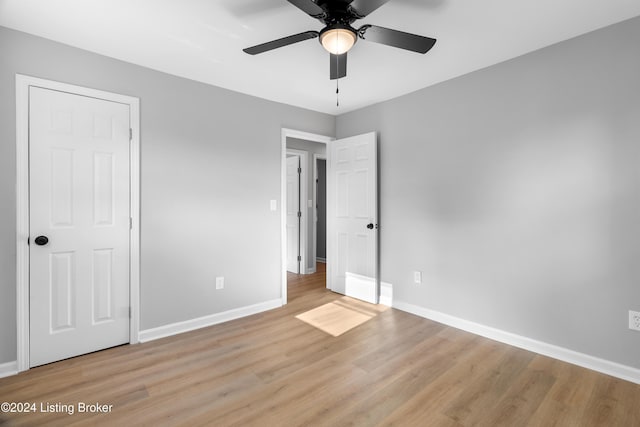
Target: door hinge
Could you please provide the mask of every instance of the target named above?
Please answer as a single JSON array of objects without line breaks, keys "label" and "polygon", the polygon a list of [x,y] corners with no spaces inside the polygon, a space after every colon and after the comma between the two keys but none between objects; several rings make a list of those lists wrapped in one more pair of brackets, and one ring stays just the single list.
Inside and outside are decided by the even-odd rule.
[{"label": "door hinge", "polygon": [[133,133],[132,128],[129,128],[129,140],[132,141],[133,135]]},{"label": "door hinge", "polygon": [[130,218],[130,222],[129,220],[130,224],[130,230],[132,230],[133,222],[133,220],[131,216]]},{"label": "door hinge", "polygon": [[297,258],[297,259],[300,263],[301,260],[301,258],[300,254]]},{"label": "door hinge", "polygon": [[302,170],[302,169],[300,166],[298,169],[298,174],[301,174]]},{"label": "door hinge", "polygon": [[299,219],[300,217],[301,219],[301,211],[298,211],[297,215]]}]

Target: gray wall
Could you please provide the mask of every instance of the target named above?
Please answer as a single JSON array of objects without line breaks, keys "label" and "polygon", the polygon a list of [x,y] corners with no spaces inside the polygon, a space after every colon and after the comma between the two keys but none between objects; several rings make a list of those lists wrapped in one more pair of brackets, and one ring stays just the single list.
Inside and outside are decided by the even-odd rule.
[{"label": "gray wall", "polygon": [[[301,165],[304,169],[306,166],[307,182],[307,200],[300,201],[302,208],[306,209],[307,219],[307,236],[306,253],[307,269],[315,267],[315,259],[312,259],[313,237],[313,226],[314,228],[313,216],[314,208],[308,208],[307,201],[313,199],[313,190],[315,185],[313,175],[313,154],[320,154],[324,155],[326,152],[326,144],[317,142],[288,137],[286,141],[287,148],[299,150],[308,152],[307,166]],[[333,133],[325,135],[332,137]]]},{"label": "gray wall", "polygon": [[[0,27],[0,363],[16,360],[15,184],[15,74],[19,73],[139,97],[141,101],[141,327],[147,329],[279,298],[281,290],[280,273],[280,212],[270,212],[269,199],[280,199],[281,127],[292,128],[320,134],[334,135],[335,117],[267,101],[161,73]],[[215,291],[215,276],[225,276],[225,290]]]},{"label": "gray wall", "polygon": [[[628,309],[640,310],[640,97],[640,17],[390,101],[339,116],[336,125],[338,138],[378,130],[380,139],[381,207],[381,279],[394,285],[394,299],[631,366],[640,369],[640,333],[628,330]],[[412,271],[423,271],[423,285],[413,284]]]}]

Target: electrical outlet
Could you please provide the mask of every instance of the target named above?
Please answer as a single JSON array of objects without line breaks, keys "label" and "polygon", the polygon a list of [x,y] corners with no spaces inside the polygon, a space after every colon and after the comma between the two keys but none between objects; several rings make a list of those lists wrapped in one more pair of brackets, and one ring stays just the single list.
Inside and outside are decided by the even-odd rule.
[{"label": "electrical outlet", "polygon": [[630,310],[629,313],[629,329],[640,331],[640,312]]},{"label": "electrical outlet", "polygon": [[216,277],[216,290],[219,290],[224,288],[224,277]]},{"label": "electrical outlet", "polygon": [[414,271],[414,282],[417,284],[421,284],[422,282],[422,272],[420,271]]}]

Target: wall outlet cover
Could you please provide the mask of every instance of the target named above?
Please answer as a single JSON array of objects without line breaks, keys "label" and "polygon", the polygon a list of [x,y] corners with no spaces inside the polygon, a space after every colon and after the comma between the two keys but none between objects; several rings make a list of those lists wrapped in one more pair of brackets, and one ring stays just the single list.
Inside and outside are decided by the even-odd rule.
[{"label": "wall outlet cover", "polygon": [[640,331],[640,312],[636,311],[631,311],[630,309],[629,314],[629,329]]},{"label": "wall outlet cover", "polygon": [[216,290],[219,290],[224,288],[224,277],[216,277]]},{"label": "wall outlet cover", "polygon": [[414,271],[414,282],[417,284],[421,284],[422,282],[422,272],[420,271]]}]

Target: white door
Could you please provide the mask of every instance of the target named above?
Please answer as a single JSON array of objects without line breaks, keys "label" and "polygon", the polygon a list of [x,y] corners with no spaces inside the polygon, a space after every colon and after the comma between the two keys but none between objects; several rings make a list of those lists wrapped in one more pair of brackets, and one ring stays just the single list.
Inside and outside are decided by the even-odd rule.
[{"label": "white door", "polygon": [[30,287],[30,367],[129,342],[129,231],[130,225],[129,156],[130,126],[129,105],[52,90],[31,87],[29,97]]},{"label": "white door", "polygon": [[377,236],[378,232],[377,207],[377,143],[376,132],[370,133],[334,141],[328,144],[327,190],[327,274],[329,288],[333,291],[377,304],[379,297],[378,258]]},{"label": "white door", "polygon": [[286,186],[286,225],[287,247],[287,271],[300,274],[300,217],[301,213],[300,208],[300,157],[296,156],[291,156],[286,159],[287,163]]}]

